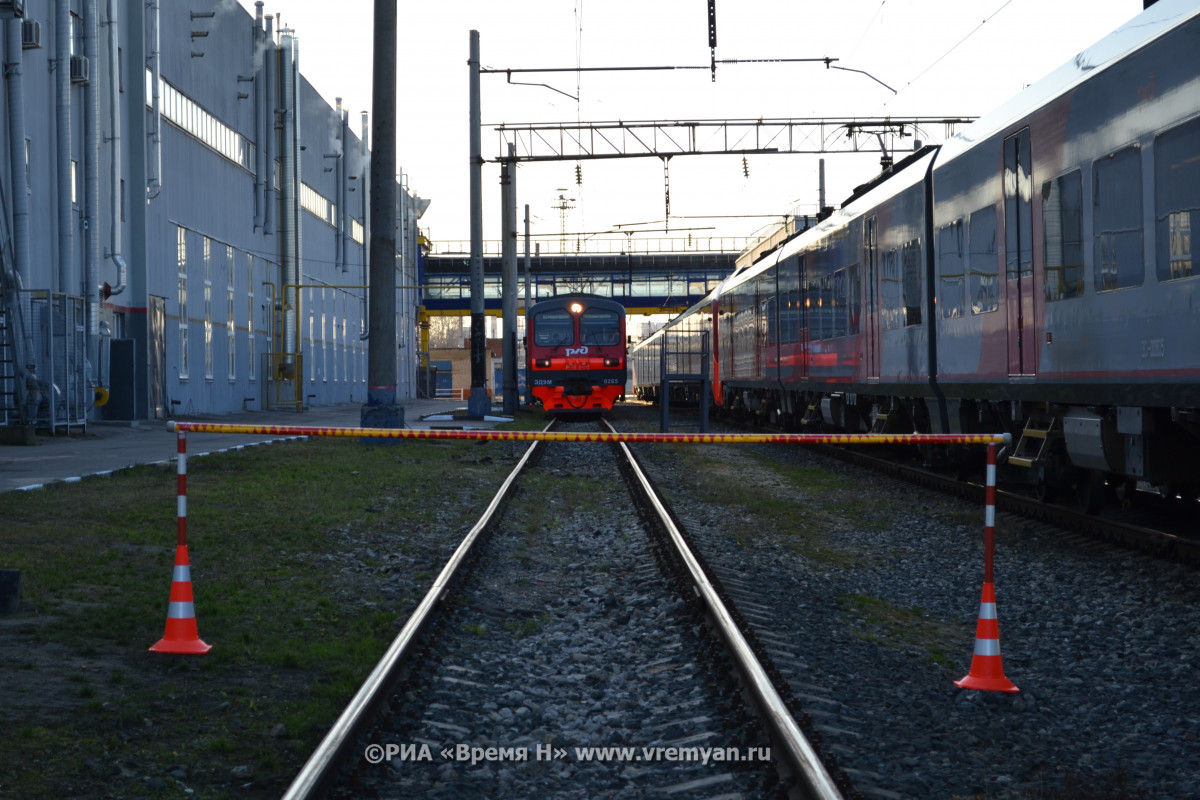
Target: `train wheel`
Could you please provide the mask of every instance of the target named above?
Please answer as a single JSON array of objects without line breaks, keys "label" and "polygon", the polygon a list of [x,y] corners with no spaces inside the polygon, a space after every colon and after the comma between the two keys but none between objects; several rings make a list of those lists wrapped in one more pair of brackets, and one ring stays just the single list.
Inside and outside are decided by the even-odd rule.
[{"label": "train wheel", "polygon": [[1096,514],[1103,505],[1105,493],[1105,480],[1103,471],[1094,470],[1081,470],[1076,486],[1076,492],[1077,504],[1080,511],[1089,514]]},{"label": "train wheel", "polygon": [[1035,485],[1035,496],[1041,502],[1049,504],[1057,501],[1059,494],[1059,485],[1048,476],[1044,467],[1038,469],[1037,481]]},{"label": "train wheel", "polygon": [[951,445],[949,450],[953,462],[956,480],[960,482],[968,482],[972,476],[975,466],[972,460],[971,448],[960,445]]}]

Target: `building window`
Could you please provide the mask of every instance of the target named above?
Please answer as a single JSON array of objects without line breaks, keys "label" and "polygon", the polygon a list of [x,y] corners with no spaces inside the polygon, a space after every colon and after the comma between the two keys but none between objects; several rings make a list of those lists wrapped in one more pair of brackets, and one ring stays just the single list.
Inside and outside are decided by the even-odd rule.
[{"label": "building window", "polygon": [[212,242],[210,238],[204,236],[203,241],[204,287],[204,356],[205,378],[210,381],[213,379],[212,316]]},{"label": "building window", "polygon": [[236,380],[236,349],[235,316],[234,260],[234,252],[232,246],[226,246],[227,305],[227,342],[228,378],[231,382]]},{"label": "building window", "polygon": [[[227,126],[173,86],[160,78],[160,110],[163,117],[228,160],[248,170],[253,170],[256,146],[236,131]],[[146,95],[145,102],[148,108],[152,105],[152,76],[148,69],[146,75]]]},{"label": "building window", "polygon": [[179,380],[187,380],[189,376],[188,345],[188,324],[187,257],[186,232],[184,228],[177,227],[177,268],[179,313],[178,320],[179,362]]},{"label": "building window", "polygon": [[314,302],[314,290],[310,287],[308,293],[308,331],[309,353],[309,383],[315,383],[315,367],[316,363],[315,352],[315,314],[313,306]]},{"label": "building window", "polygon": [[1141,149],[1130,147],[1097,161],[1093,164],[1093,214],[1095,234],[1094,279],[1096,291],[1106,291],[1142,285],[1144,281],[1143,240],[1141,225]]},{"label": "building window", "polygon": [[256,380],[256,362],[255,311],[255,280],[254,275],[255,257],[250,253],[247,257],[247,295],[248,303],[247,330],[248,352],[248,376],[251,383]]}]

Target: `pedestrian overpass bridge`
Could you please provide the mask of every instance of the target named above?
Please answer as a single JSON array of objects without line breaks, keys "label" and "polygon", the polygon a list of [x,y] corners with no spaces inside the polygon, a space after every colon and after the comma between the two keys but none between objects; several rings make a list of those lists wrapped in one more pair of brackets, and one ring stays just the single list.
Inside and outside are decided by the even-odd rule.
[{"label": "pedestrian overpass bridge", "polygon": [[[528,280],[531,302],[560,294],[585,292],[613,298],[624,305],[630,314],[679,313],[700,300],[734,271],[741,249],[724,251],[694,249],[675,252],[627,252],[530,255]],[[428,314],[456,315],[469,313],[471,308],[470,255],[465,252],[436,252],[423,258],[423,304]],[[502,306],[502,258],[498,255],[485,255],[483,259],[485,312],[498,315]],[[523,302],[526,282],[525,259],[520,253],[517,257],[517,298]]]}]

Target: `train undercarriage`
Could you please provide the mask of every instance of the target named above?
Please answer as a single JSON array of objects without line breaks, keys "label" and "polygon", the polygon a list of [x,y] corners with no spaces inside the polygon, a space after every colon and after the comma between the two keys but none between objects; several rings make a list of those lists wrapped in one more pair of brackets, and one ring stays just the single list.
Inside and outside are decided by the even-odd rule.
[{"label": "train undercarriage", "polygon": [[[798,432],[901,433],[1011,433],[1014,445],[1001,453],[1000,482],[1029,485],[1046,502],[1074,502],[1082,509],[1093,513],[1104,506],[1130,502],[1136,491],[1153,492],[1165,498],[1200,499],[1200,409],[1175,407],[1087,406],[1026,401],[946,398],[944,426],[942,408],[937,398],[845,393],[798,392],[778,387],[725,387],[724,402],[716,411],[769,427]],[[965,475],[983,456],[963,446],[918,448],[927,466],[954,469]]]}]

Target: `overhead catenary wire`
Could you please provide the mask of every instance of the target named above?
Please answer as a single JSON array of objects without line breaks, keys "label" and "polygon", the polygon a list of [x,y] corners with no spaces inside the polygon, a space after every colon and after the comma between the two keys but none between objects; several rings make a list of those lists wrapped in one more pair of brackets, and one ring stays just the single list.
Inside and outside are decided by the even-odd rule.
[{"label": "overhead catenary wire", "polygon": [[976,33],[988,22],[996,16],[1011,4],[1013,0],[1006,0],[1003,4],[993,12],[940,56],[914,77],[907,82],[899,91],[893,90],[898,94],[919,80]]}]

